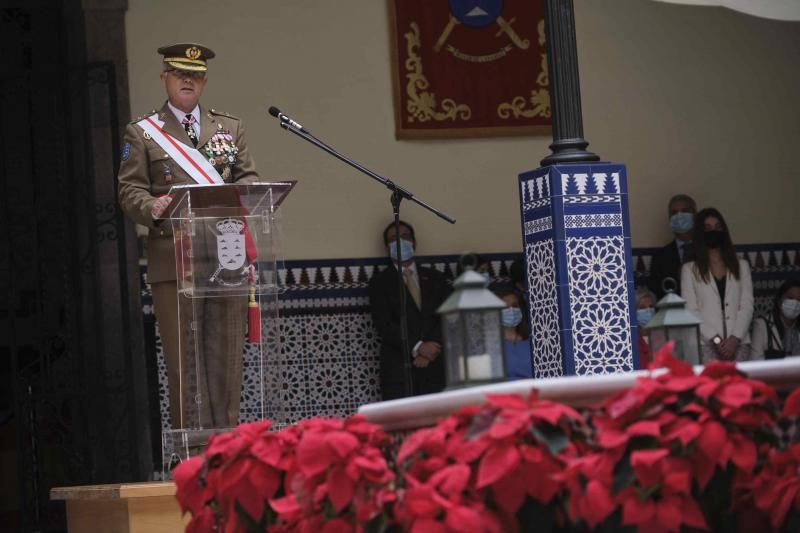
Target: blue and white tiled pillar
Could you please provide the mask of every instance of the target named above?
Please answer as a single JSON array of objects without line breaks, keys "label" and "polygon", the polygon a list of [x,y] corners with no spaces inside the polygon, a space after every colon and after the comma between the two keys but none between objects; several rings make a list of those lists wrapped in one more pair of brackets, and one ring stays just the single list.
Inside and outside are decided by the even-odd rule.
[{"label": "blue and white tiled pillar", "polygon": [[638,348],[626,176],[625,165],[605,163],[557,164],[519,174],[522,225],[530,310],[531,339],[535,378],[569,375],[597,375],[631,371],[638,368]]}]

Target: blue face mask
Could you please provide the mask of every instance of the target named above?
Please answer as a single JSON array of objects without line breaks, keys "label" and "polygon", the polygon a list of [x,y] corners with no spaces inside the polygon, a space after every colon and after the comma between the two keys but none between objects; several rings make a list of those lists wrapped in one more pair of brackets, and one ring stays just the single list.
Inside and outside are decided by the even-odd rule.
[{"label": "blue face mask", "polygon": [[643,327],[655,316],[655,310],[652,306],[647,308],[637,309],[637,321],[639,326]]},{"label": "blue face mask", "polygon": [[501,310],[501,319],[503,326],[511,328],[515,327],[521,323],[522,319],[522,313],[520,309],[515,307],[507,307]]},{"label": "blue face mask", "polygon": [[[405,262],[410,260],[414,255],[414,244],[410,241],[401,238],[400,241],[401,262]],[[396,262],[397,261],[396,252],[396,241],[391,241],[388,243],[389,249],[389,253],[392,260]]]},{"label": "blue face mask", "polygon": [[692,213],[684,212],[680,212],[671,216],[670,221],[670,225],[673,232],[678,234],[690,232],[694,226],[694,216]]}]

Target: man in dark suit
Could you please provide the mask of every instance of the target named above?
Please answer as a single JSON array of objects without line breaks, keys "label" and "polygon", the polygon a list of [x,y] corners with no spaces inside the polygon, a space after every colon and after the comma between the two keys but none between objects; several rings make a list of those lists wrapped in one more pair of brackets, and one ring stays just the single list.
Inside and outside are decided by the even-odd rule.
[{"label": "man in dark suit", "polygon": [[[380,355],[380,381],[383,400],[405,397],[404,384],[404,358],[410,358],[412,362],[413,395],[441,392],[445,383],[444,359],[442,351],[440,318],[435,312],[450,293],[451,288],[444,275],[436,270],[417,266],[414,260],[416,241],[413,227],[405,222],[400,222],[401,256],[399,262],[403,276],[398,276],[396,250],[396,234],[394,224],[387,226],[382,236],[391,260],[388,268],[373,276],[369,286],[370,301],[374,325],[382,339]],[[407,308],[407,322],[410,353],[403,353],[400,331],[400,282],[405,285]]]},{"label": "man in dark suit", "polygon": [[650,289],[657,295],[658,299],[662,298],[666,293],[662,284],[666,278],[674,279],[674,292],[680,294],[681,281],[680,277],[681,267],[683,263],[693,260],[692,241],[692,233],[696,211],[696,203],[689,195],[679,194],[671,198],[668,205],[668,210],[670,225],[675,238],[654,254],[651,264],[648,284]]}]

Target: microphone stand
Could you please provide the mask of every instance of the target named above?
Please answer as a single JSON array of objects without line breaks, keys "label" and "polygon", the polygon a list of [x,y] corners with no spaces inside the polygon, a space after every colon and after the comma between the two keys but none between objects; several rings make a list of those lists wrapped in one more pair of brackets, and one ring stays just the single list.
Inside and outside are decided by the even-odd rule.
[{"label": "microphone stand", "polygon": [[396,265],[400,306],[400,328],[401,346],[403,354],[404,388],[406,397],[413,395],[411,348],[409,343],[407,319],[407,292],[402,273],[402,268],[400,238],[400,205],[403,199],[410,200],[451,224],[455,224],[455,219],[421,200],[408,190],[399,186],[390,179],[383,177],[340,153],[324,142],[318,139],[307,130],[280,112],[278,116],[282,128],[296,135],[380,183],[391,191],[391,203],[393,211],[395,234]]}]

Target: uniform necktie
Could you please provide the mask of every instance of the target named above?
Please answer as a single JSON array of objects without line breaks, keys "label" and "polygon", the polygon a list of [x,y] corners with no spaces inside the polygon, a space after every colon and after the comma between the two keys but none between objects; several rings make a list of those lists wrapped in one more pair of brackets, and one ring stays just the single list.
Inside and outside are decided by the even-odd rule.
[{"label": "uniform necktie", "polygon": [[197,122],[194,116],[190,114],[187,114],[182,122],[187,133],[194,146],[196,147],[198,143],[198,138],[197,133],[193,125]]},{"label": "uniform necktie", "polygon": [[410,268],[402,268],[403,278],[406,285],[417,307],[421,309],[421,293],[420,288],[417,283]]}]

